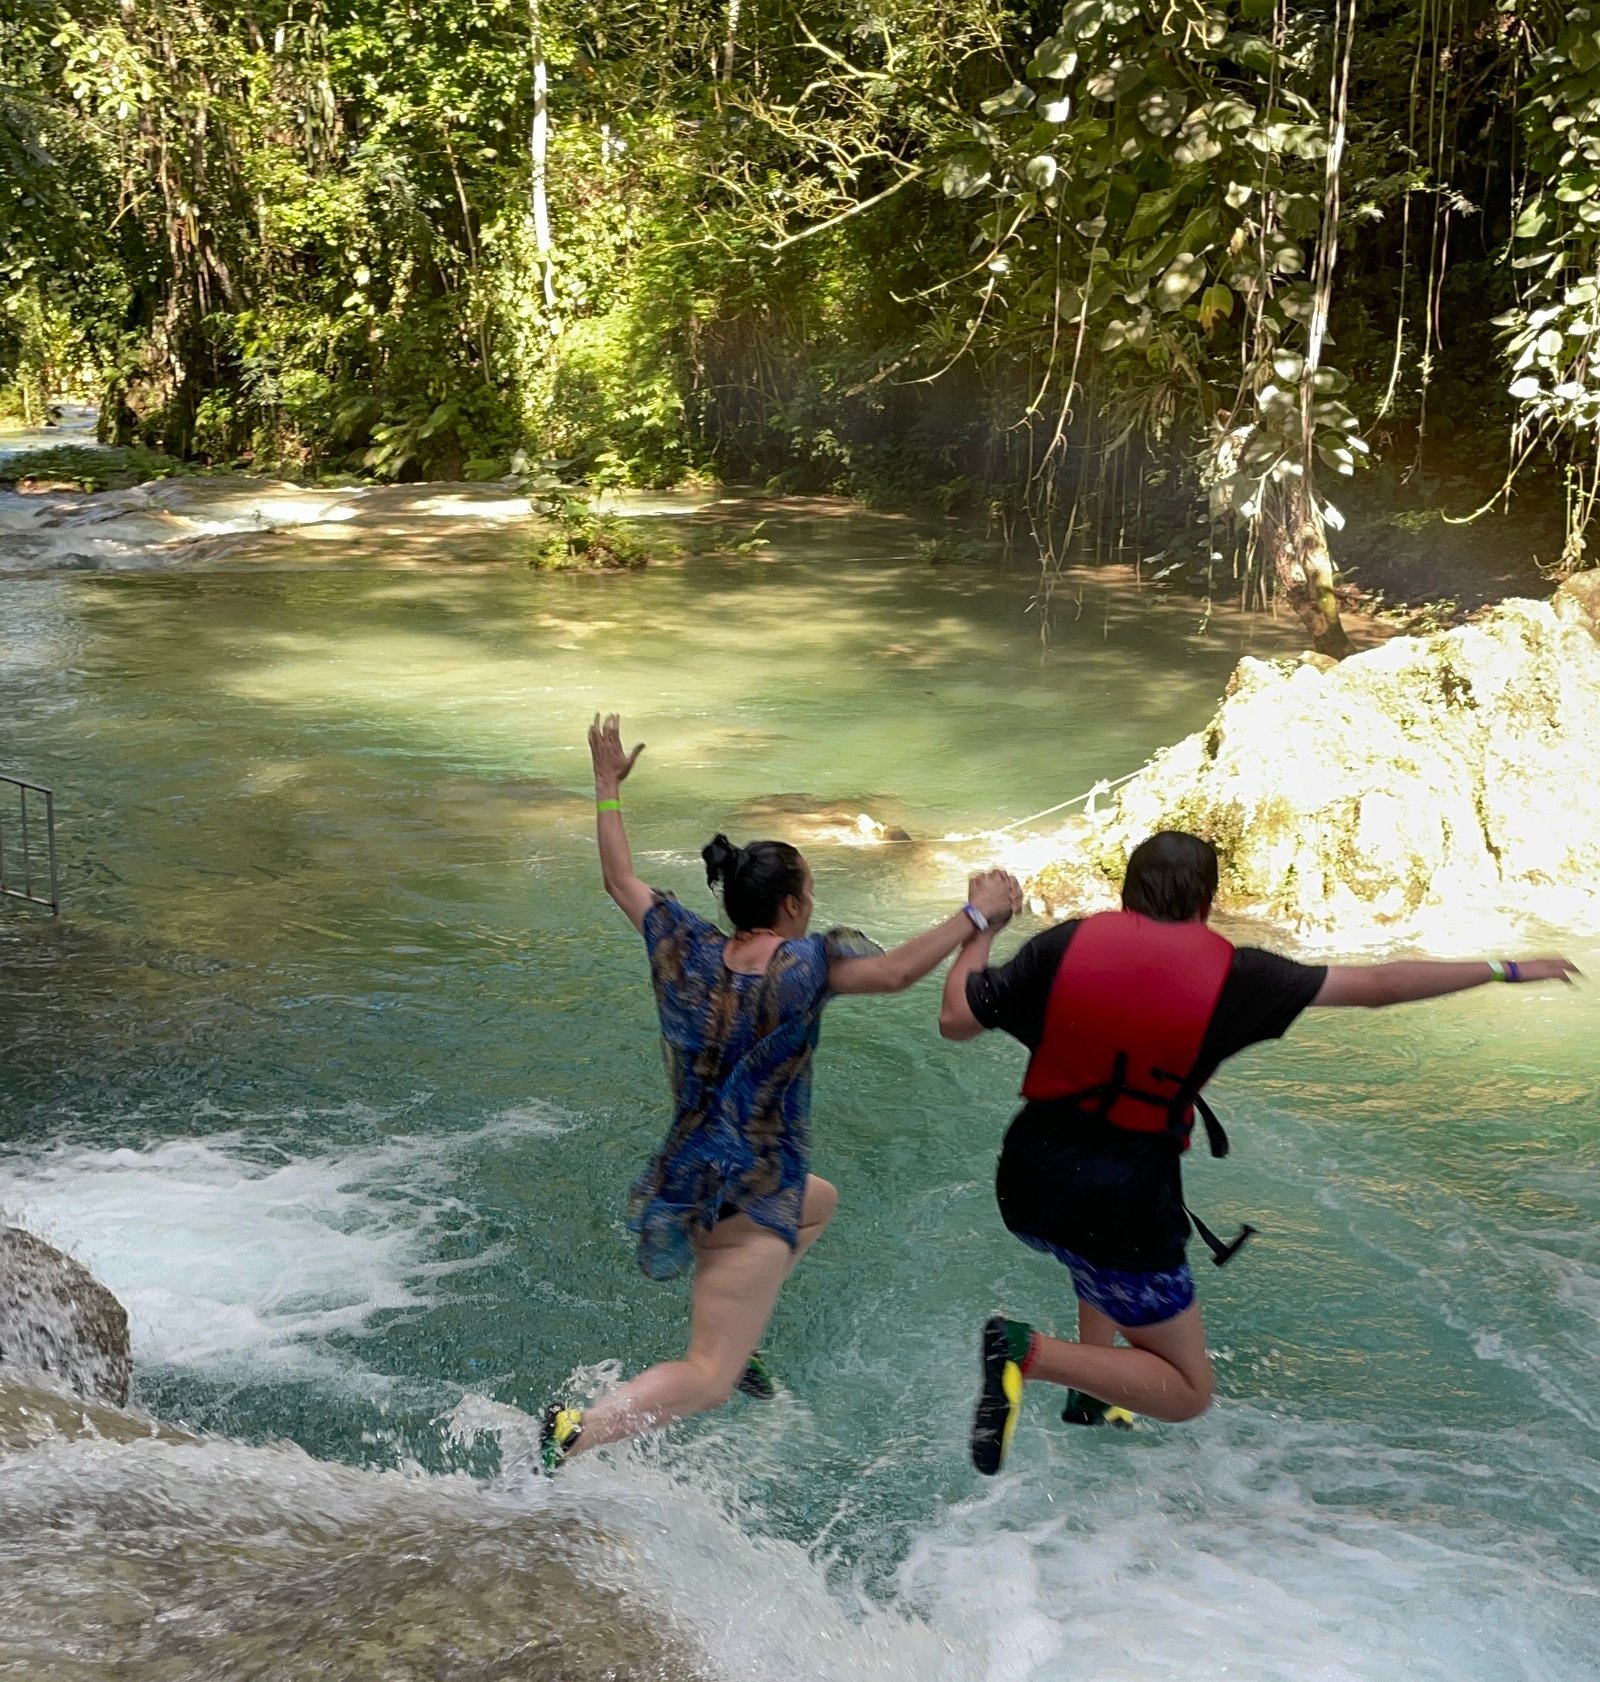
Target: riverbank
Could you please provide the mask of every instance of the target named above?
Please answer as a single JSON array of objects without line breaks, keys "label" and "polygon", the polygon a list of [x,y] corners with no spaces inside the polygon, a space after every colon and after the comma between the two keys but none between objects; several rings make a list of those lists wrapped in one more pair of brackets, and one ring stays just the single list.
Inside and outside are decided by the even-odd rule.
[{"label": "riverbank", "polygon": [[[372,532],[403,539],[405,522],[419,516],[491,521],[502,528],[523,520],[546,541],[556,528],[540,494],[519,481],[388,483],[354,479],[302,482],[190,466],[145,450],[101,446],[94,441],[95,412],[85,405],[64,405],[53,426],[0,434],[0,499],[14,493],[27,511],[0,506],[0,535],[11,549],[37,531],[101,525],[114,540],[114,522],[140,514],[171,522],[162,537],[173,544],[233,534],[185,523],[190,504],[216,503],[215,521],[262,536],[294,534],[312,543],[331,538],[357,543]],[[1525,492],[1513,505],[1470,516],[1485,487],[1476,480],[1421,478],[1378,490],[1360,484],[1349,488],[1345,529],[1333,538],[1348,626],[1358,648],[1398,633],[1428,632],[1459,624],[1509,596],[1543,597],[1553,586],[1563,538],[1559,507],[1543,496]],[[770,545],[771,519],[865,520],[902,533],[906,556],[934,566],[1030,568],[1026,555],[1007,549],[971,522],[908,508],[867,510],[839,496],[774,496],[750,486],[697,484],[666,493],[589,493],[571,486],[571,507],[588,506],[601,518],[720,510],[725,533],[706,540],[751,555]],[[1075,585],[1097,573],[1160,597],[1191,599],[1203,611],[1230,591],[1159,554],[1147,561],[1073,562],[1057,575],[1044,600],[1063,593],[1070,605]],[[738,526],[740,508],[749,508],[748,524]],[[184,491],[185,481],[216,489]],[[94,559],[80,548],[77,565]]]}]

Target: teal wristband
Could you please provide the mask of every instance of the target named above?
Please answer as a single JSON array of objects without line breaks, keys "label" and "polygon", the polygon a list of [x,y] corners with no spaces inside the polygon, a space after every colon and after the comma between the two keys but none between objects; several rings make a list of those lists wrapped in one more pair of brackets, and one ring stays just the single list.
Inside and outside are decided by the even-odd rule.
[{"label": "teal wristband", "polygon": [[614,811],[621,812],[622,804],[619,799],[603,799],[596,802],[596,812]]}]

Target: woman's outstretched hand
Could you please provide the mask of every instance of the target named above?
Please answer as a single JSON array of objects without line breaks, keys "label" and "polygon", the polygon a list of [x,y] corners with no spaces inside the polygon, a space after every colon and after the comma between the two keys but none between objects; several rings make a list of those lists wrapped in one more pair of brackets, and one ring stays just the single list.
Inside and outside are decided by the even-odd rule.
[{"label": "woman's outstretched hand", "polygon": [[969,880],[968,901],[996,929],[1022,909],[1023,902],[1021,886],[1015,876],[1005,870],[994,869],[973,875]]},{"label": "woman's outstretched hand", "polygon": [[631,772],[645,744],[640,743],[629,753],[623,749],[620,737],[620,719],[618,714],[605,715],[604,721],[597,712],[588,734],[597,789],[615,790]]}]

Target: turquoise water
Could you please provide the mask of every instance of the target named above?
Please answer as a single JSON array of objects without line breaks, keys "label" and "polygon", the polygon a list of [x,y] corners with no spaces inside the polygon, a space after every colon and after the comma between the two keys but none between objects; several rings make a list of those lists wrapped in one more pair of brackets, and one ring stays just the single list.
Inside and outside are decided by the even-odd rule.
[{"label": "turquoise water", "polygon": [[[842,1188],[841,1217],[786,1291],[766,1345],[785,1392],[525,1489],[521,1410],[677,1351],[685,1293],[637,1274],[620,1220],[626,1184],[664,1125],[663,1086],[641,949],[597,884],[583,727],[602,708],[650,746],[626,792],[630,837],[649,877],[706,908],[697,850],[711,832],[783,829],[740,808],[779,797],[902,825],[912,841],[871,847],[809,839],[820,917],[898,939],[955,905],[983,846],[940,839],[1008,822],[1126,769],[1206,719],[1238,654],[1287,647],[1287,633],[1106,583],[1070,596],[1042,648],[1026,574],[919,563],[903,522],[830,508],[775,515],[757,556],[704,556],[632,577],[541,578],[519,567],[449,564],[514,540],[401,526],[342,551],[288,537],[219,569],[41,572],[8,581],[0,641],[1,767],[56,788],[68,916],[0,912],[0,1208],[79,1253],[131,1308],[141,1406],[245,1445],[288,1442],[355,1468],[425,1471],[458,1529],[463,1501],[544,1503],[601,1518],[736,1675],[1274,1678],[1591,1678],[1600,1664],[1600,1242],[1599,1013],[1589,993],[1498,990],[1388,1013],[1324,1013],[1217,1082],[1236,1156],[1195,1166],[1191,1194],[1219,1223],[1248,1216],[1264,1234],[1237,1265],[1200,1281],[1218,1357],[1220,1405],[1200,1423],[1107,1437],[1065,1430],[1036,1399],[1002,1479],[977,1480],[963,1458],[977,1322],[995,1305],[1064,1326],[1062,1278],[1000,1230],[989,1181],[1021,1066],[1017,1047],[939,1041],[936,988],[830,1006],[817,1073],[817,1167]],[[241,1460],[215,1500],[268,1501],[279,1462]],[[667,512],[662,526],[697,548],[724,516]],[[425,1531],[429,1482],[404,1485]]]}]

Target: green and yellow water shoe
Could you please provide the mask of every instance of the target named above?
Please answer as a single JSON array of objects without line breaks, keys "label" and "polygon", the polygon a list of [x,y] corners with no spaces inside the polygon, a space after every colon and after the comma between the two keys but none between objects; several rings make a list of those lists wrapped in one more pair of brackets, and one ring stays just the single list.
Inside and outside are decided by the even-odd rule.
[{"label": "green and yellow water shoe", "polygon": [[777,1393],[775,1381],[760,1352],[756,1351],[751,1355],[741,1376],[736,1384],[736,1389],[742,1394],[755,1400],[766,1401],[774,1399]]},{"label": "green and yellow water shoe", "polygon": [[1136,1416],[1127,1409],[1107,1403],[1074,1389],[1069,1389],[1065,1406],[1061,1417],[1065,1423],[1086,1426],[1108,1425],[1124,1430],[1133,1428]]},{"label": "green and yellow water shoe", "polygon": [[567,1458],[582,1432],[582,1411],[577,1409],[553,1404],[546,1411],[542,1421],[540,1437],[540,1455],[542,1468],[546,1475],[552,1474]]},{"label": "green and yellow water shoe", "polygon": [[1027,1356],[1033,1330],[1026,1323],[995,1315],[986,1320],[980,1338],[981,1388],[973,1420],[970,1438],[971,1461],[978,1472],[990,1477],[1000,1470],[1009,1451],[1020,1411],[1023,1388],[1022,1365]]}]

